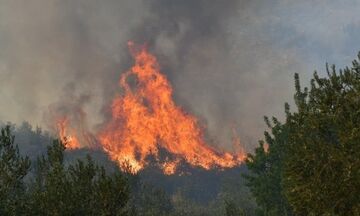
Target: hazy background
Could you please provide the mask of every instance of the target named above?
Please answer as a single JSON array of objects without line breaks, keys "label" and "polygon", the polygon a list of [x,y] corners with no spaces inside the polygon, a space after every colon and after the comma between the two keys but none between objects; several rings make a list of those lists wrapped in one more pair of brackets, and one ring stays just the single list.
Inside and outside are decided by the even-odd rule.
[{"label": "hazy background", "polygon": [[207,126],[208,137],[215,140],[218,146],[230,149],[231,127],[236,126],[243,145],[250,151],[262,135],[264,128],[263,115],[283,116],[283,103],[292,100],[293,86],[293,73],[300,73],[302,80],[307,81],[315,69],[324,70],[325,62],[334,63],[340,66],[348,65],[360,49],[358,41],[360,37],[360,1],[352,0],[336,1],[326,0],[302,1],[274,0],[265,1],[251,0],[88,0],[0,0],[0,120],[19,123],[25,120],[45,128],[50,127],[48,120],[49,107],[64,112],[72,112],[80,107],[86,111],[89,128],[94,131],[107,115],[107,106],[118,89],[118,78],[132,63],[126,45],[129,39],[141,44],[147,43],[150,50],[158,56],[162,69],[174,87],[174,96],[177,103],[196,116]]}]

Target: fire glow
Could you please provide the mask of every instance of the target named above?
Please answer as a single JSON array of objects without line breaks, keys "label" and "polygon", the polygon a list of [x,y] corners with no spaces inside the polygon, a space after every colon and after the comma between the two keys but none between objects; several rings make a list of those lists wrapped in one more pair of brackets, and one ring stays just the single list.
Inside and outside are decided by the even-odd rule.
[{"label": "fire glow", "polygon": [[69,120],[65,117],[57,119],[57,127],[60,139],[63,142],[61,143],[65,143],[67,148],[72,149],[78,149],[80,148],[80,144],[76,135],[76,131],[75,130],[71,130],[69,126],[68,125]]},{"label": "fire glow", "polygon": [[[229,168],[240,164],[245,158],[245,152],[240,148],[236,154],[221,152],[208,145],[205,141],[202,129],[195,117],[187,113],[180,107],[176,105],[172,98],[173,90],[168,80],[161,72],[156,58],[143,47],[136,46],[131,42],[129,42],[129,49],[135,61],[134,65],[126,72],[121,75],[119,83],[123,93],[113,99],[111,107],[111,114],[112,118],[102,127],[96,137],[101,146],[109,155],[111,159],[119,163],[120,167],[124,168],[123,165],[130,166],[131,171],[135,173],[144,168],[147,164],[147,157],[151,155],[158,159],[159,155],[159,149],[164,149],[174,157],[168,158],[164,161],[160,162],[160,166],[165,174],[174,174],[181,159],[184,160],[191,165],[208,169],[219,167],[220,168]],[[80,147],[78,140],[71,130],[71,134],[65,134],[68,132],[65,127],[67,127],[66,121],[60,121],[59,137],[71,137],[71,139],[64,140],[68,148],[76,148]],[[131,78],[134,82],[130,83]]]}]

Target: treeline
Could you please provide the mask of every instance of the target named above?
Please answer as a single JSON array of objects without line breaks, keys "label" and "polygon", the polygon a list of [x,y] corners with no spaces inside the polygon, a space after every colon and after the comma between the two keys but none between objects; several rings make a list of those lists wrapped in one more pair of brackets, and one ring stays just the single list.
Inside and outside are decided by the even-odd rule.
[{"label": "treeline", "polygon": [[259,215],[340,215],[348,216],[353,215],[360,215],[360,69],[359,60],[354,60],[352,66],[337,71],[335,66],[326,67],[327,76],[321,79],[316,71],[309,87],[302,89],[300,85],[299,76],[295,74],[295,93],[294,98],[297,111],[291,112],[288,104],[285,105],[285,119],[283,123],[274,118],[264,120],[271,131],[265,133],[265,140],[260,142],[260,146],[256,149],[254,154],[250,154],[247,160],[247,164],[252,174],[246,176],[248,180],[248,184],[259,206]]},{"label": "treeline", "polygon": [[[33,167],[33,171],[29,177],[28,175],[31,165],[29,158],[21,156],[17,147],[14,143],[14,136],[12,136],[9,125],[1,130],[0,143],[0,215],[128,215],[129,210],[126,207],[129,197],[129,187],[126,177],[119,172],[107,174],[104,168],[95,164],[91,157],[87,157],[86,160],[79,160],[75,163],[65,166],[64,163],[64,154],[65,146],[56,139],[52,145],[48,147],[46,155],[39,156]],[[25,182],[25,177],[30,178]]]},{"label": "treeline", "polygon": [[130,215],[149,216],[212,215],[216,216],[231,215],[253,215],[256,206],[253,200],[241,174],[245,168],[222,171],[209,171],[188,167],[187,171],[193,173],[182,176],[166,176],[157,168],[156,163],[136,175],[121,172],[118,167],[107,158],[105,153],[86,149],[66,151],[65,145],[57,140],[52,140],[48,133],[38,128],[33,129],[27,122],[17,126],[13,125],[3,126],[0,136],[0,215]]}]

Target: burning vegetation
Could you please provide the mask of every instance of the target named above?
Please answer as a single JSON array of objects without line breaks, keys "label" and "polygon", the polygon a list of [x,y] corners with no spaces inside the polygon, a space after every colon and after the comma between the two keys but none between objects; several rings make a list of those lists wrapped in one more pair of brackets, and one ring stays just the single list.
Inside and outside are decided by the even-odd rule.
[{"label": "burning vegetation", "polygon": [[[229,168],[241,164],[245,158],[245,153],[236,138],[237,153],[233,154],[226,152],[222,152],[212,147],[205,142],[203,130],[196,118],[185,111],[181,107],[176,105],[172,97],[173,90],[168,80],[161,72],[156,57],[148,52],[144,46],[137,46],[129,41],[129,49],[135,61],[131,69],[121,75],[119,83],[122,90],[121,94],[114,98],[111,105],[111,119],[103,124],[103,126],[97,134],[96,138],[99,144],[109,155],[112,160],[118,162],[120,166],[131,167],[131,172],[136,173],[147,165],[149,156],[154,156],[165,174],[172,174],[176,172],[177,167],[182,159],[191,165],[206,169],[217,168]],[[57,122],[57,129],[62,140],[70,149],[82,147],[78,136],[82,136],[85,131],[73,131],[66,118],[59,118]],[[163,149],[172,156],[160,161],[159,149]]]}]

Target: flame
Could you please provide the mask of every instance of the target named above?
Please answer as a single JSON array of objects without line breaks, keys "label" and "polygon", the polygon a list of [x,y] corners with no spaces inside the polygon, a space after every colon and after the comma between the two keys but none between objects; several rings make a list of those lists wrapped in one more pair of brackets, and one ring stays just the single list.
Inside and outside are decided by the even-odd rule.
[{"label": "flame", "polygon": [[181,160],[176,160],[172,161],[167,161],[162,164],[162,168],[165,175],[171,175],[175,173],[178,165],[180,161]]},{"label": "flame", "polygon": [[263,149],[265,153],[269,153],[269,144],[268,143],[264,143],[263,145]]},{"label": "flame", "polygon": [[[235,129],[233,127],[233,144],[237,154],[222,152],[208,145],[205,141],[202,128],[195,117],[187,113],[173,101],[172,96],[173,90],[167,78],[160,72],[159,65],[155,57],[147,51],[145,47],[136,46],[129,41],[129,49],[134,58],[135,62],[131,69],[121,75],[119,84],[123,92],[113,99],[111,107],[111,119],[105,123],[96,137],[86,129],[86,113],[78,107],[71,112],[60,115],[56,112],[50,112],[52,116],[55,116],[58,133],[61,140],[69,150],[84,147],[94,148],[100,146],[108,153],[112,160],[117,161],[120,167],[127,172],[136,173],[148,165],[148,156],[154,156],[166,176],[176,172],[181,161],[185,161],[191,165],[201,167],[205,169],[217,168],[229,168],[240,164],[246,157]],[[160,161],[160,149],[166,150],[172,157],[166,157],[165,161]]]},{"label": "flame", "polygon": [[238,161],[244,161],[246,158],[246,153],[241,144],[239,134],[238,136],[237,132],[235,128],[235,125],[232,125],[232,136],[233,134],[232,140],[234,149],[236,153],[236,157]]},{"label": "flame", "polygon": [[80,143],[76,135],[76,131],[71,129],[70,128],[68,125],[69,120],[65,117],[64,117],[57,119],[57,127],[60,139],[62,143],[64,143],[67,149],[79,149],[80,147]]},{"label": "flame", "polygon": [[[202,129],[195,117],[187,113],[180,107],[176,105],[172,98],[173,89],[165,76],[160,72],[159,65],[155,57],[147,51],[145,47],[138,47],[129,41],[129,48],[134,58],[135,62],[129,71],[121,75],[119,84],[123,91],[121,95],[117,96],[113,101],[111,107],[112,119],[106,123],[98,135],[98,139],[104,149],[110,156],[113,160],[118,161],[120,165],[125,163],[131,166],[133,172],[137,172],[145,167],[147,164],[146,158],[150,155],[158,157],[160,148],[164,149],[176,157],[185,159],[190,165],[201,167],[205,169],[210,169],[214,167],[227,168],[235,166],[241,163],[245,159],[245,154],[242,150],[237,154],[223,153],[210,146],[205,142]],[[171,174],[175,172],[178,162],[177,158],[166,162],[162,166],[164,173]]]}]

